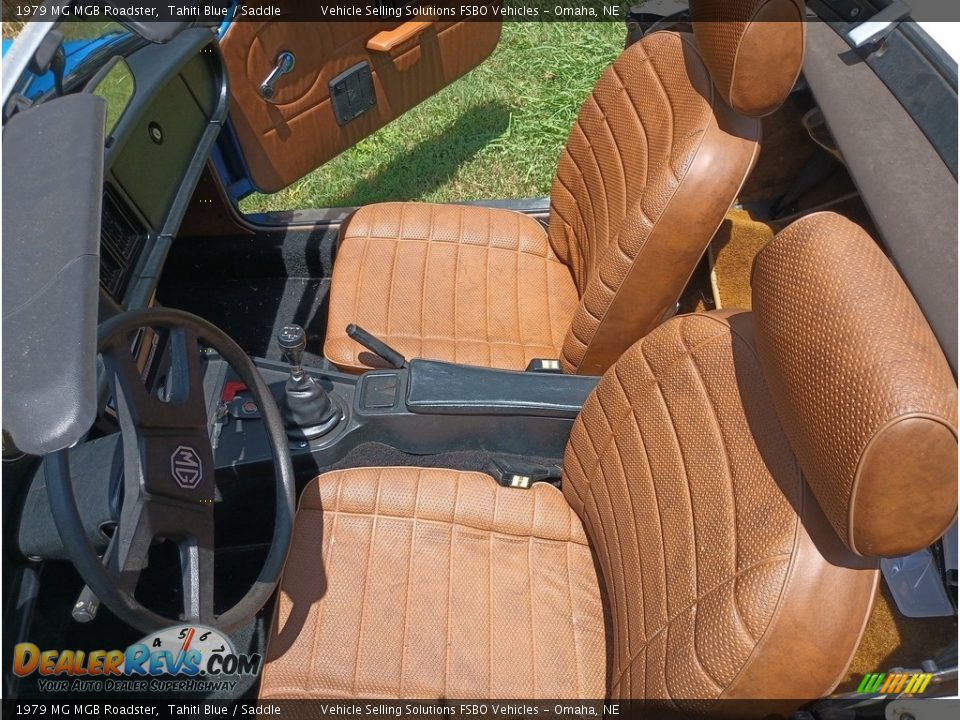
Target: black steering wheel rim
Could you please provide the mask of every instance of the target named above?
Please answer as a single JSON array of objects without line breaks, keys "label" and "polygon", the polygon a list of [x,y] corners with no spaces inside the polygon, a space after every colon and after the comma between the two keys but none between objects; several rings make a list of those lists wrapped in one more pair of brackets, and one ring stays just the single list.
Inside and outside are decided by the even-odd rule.
[{"label": "black steering wheel rim", "polygon": [[[234,370],[247,387],[260,409],[269,443],[273,452],[273,464],[276,482],[276,514],[270,548],[258,577],[244,597],[225,613],[211,618],[167,618],[148,609],[135,599],[132,589],[122,587],[117,576],[106,567],[86,534],[76,501],[70,474],[67,450],[62,450],[45,457],[48,494],[55,523],[71,559],[80,575],[99,600],[124,622],[147,633],[185,621],[205,624],[228,633],[252,619],[267,602],[278,584],[292,537],[295,500],[295,479],[282,418],[269,387],[245,352],[221,330],[204,319],[183,311],[165,308],[151,308],[126,312],[102,323],[98,330],[98,351],[107,355],[110,345],[144,327],[160,327],[188,332],[192,338],[215,350]],[[212,564],[212,501],[210,501],[210,560]],[[212,568],[211,564],[210,602],[212,607]],[[114,534],[121,532],[119,524]],[[200,390],[191,386],[191,392]]]}]

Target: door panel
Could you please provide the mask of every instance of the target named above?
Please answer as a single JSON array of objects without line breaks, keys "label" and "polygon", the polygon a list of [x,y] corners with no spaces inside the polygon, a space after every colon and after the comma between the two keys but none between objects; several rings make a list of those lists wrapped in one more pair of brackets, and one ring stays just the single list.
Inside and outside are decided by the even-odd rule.
[{"label": "door panel", "polygon": [[[230,82],[232,124],[242,149],[253,185],[264,193],[282,189],[389,122],[478,65],[494,50],[500,35],[501,22],[299,22],[297,9],[311,0],[285,0],[279,20],[234,22],[221,42]],[[362,62],[369,63],[376,104],[341,127],[334,112],[329,83],[338,75]],[[271,103],[261,97],[260,88],[284,50],[295,54],[295,67],[277,81]]]}]

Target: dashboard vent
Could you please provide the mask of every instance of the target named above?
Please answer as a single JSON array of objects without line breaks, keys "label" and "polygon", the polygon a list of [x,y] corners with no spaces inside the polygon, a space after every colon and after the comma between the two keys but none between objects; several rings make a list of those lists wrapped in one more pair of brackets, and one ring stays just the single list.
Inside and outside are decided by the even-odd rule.
[{"label": "dashboard vent", "polygon": [[113,299],[120,303],[129,280],[130,271],[146,238],[146,231],[130,210],[125,207],[112,189],[107,188],[104,192],[101,224],[100,271],[100,284]]}]

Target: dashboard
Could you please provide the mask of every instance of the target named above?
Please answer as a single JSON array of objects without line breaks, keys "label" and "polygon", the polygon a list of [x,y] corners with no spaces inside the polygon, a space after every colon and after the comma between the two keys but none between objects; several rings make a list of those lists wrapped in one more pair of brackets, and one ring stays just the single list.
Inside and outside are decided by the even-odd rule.
[{"label": "dashboard", "polygon": [[[150,306],[171,241],[175,237],[187,203],[227,113],[226,77],[216,41],[209,30],[200,28],[186,32],[170,43],[142,45],[124,58],[134,82],[134,93],[106,140],[100,234],[100,319],[123,310]],[[153,329],[143,329],[135,341],[134,353],[143,379],[151,385],[159,381],[164,371],[155,361],[160,340]]]},{"label": "dashboard", "polygon": [[226,77],[215,38],[208,28],[197,28],[184,32],[168,44],[142,45],[124,58],[134,80],[134,94],[106,141],[100,241],[100,276],[101,302],[109,312],[150,305],[166,255],[211,148],[225,120],[228,108]]}]

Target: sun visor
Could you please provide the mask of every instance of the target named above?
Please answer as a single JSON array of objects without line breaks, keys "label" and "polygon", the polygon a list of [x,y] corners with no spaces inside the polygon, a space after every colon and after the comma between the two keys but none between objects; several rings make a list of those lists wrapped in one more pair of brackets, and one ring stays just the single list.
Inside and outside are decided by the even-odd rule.
[{"label": "sun visor", "polygon": [[74,445],[90,427],[96,414],[96,336],[98,312],[99,238],[104,168],[105,100],[92,94],[76,94],[52,100],[13,116],[4,128],[2,141],[3,199],[2,228],[2,400],[3,426],[19,449],[38,456]]}]

